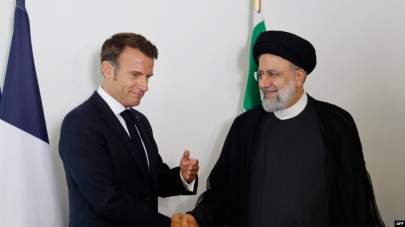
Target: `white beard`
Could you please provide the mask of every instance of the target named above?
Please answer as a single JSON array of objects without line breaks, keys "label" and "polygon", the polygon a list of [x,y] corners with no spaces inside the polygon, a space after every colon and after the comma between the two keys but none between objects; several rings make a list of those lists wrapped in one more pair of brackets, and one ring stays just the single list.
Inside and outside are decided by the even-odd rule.
[{"label": "white beard", "polygon": [[288,103],[291,99],[296,93],[296,88],[295,83],[296,83],[295,79],[292,79],[289,83],[287,87],[279,89],[278,89],[276,98],[270,99],[266,99],[265,97],[265,93],[271,90],[273,90],[277,87],[273,87],[262,89],[260,91],[262,99],[262,105],[265,111],[268,112],[274,112],[280,110],[286,109],[288,104]]}]

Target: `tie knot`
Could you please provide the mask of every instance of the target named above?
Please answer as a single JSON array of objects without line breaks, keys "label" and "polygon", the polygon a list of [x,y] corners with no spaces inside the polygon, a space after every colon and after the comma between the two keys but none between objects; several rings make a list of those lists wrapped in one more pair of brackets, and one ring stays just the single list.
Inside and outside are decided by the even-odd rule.
[{"label": "tie knot", "polygon": [[127,109],[123,111],[119,114],[124,118],[125,121],[128,121],[133,122],[134,121],[134,117],[130,109]]}]

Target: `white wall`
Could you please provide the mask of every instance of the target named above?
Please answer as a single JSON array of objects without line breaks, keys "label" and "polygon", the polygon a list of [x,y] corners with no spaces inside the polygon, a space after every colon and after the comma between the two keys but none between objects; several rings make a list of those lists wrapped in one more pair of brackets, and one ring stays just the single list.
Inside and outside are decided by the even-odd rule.
[{"label": "white wall", "polygon": [[[31,23],[32,42],[47,125],[59,177],[66,224],[68,212],[66,186],[63,170],[57,154],[60,125],[65,114],[88,97],[98,85],[101,77],[98,67],[98,57],[100,46],[105,39],[116,32],[129,31],[143,34],[158,46],[160,54],[149,90],[139,109],[146,114],[151,122],[162,157],[171,166],[177,165],[184,148],[190,148],[193,156],[200,158],[200,176],[201,182],[198,193],[203,191],[207,176],[219,155],[222,144],[233,118],[240,113],[242,94],[244,90],[252,11],[251,1],[241,0],[170,1],[162,0],[108,0],[90,1],[72,0],[66,1],[40,0],[34,1],[26,0]],[[315,45],[318,56],[318,65],[306,82],[306,89],[314,97],[337,104],[351,112],[357,123],[363,145],[367,166],[373,180],[375,192],[381,213],[388,227],[392,225],[394,219],[405,219],[405,173],[404,169],[405,125],[403,118],[405,114],[405,95],[402,91],[405,84],[404,66],[405,38],[405,2],[400,0],[372,1],[361,0],[355,1],[279,0],[263,1],[264,13],[269,29],[287,30],[307,38]],[[2,87],[12,31],[15,0],[0,0],[0,84]],[[167,215],[192,209],[197,196],[161,199],[159,209]]]}]

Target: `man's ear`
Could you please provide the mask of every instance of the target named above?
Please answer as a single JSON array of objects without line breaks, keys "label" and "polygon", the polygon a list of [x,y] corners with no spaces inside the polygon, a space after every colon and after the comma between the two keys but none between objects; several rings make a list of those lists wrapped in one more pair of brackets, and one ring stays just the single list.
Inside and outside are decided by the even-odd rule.
[{"label": "man's ear", "polygon": [[296,72],[296,79],[297,87],[303,87],[303,85],[305,81],[306,77],[306,73],[303,69],[299,68]]},{"label": "man's ear", "polygon": [[114,74],[114,68],[112,64],[110,63],[112,62],[106,61],[102,61],[101,66],[101,71],[105,79],[112,79]]}]

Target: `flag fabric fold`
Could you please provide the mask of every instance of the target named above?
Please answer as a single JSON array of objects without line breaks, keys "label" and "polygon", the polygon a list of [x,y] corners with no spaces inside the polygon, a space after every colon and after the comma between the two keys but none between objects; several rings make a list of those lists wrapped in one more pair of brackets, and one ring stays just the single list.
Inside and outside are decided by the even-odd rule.
[{"label": "flag fabric fold", "polygon": [[266,31],[265,23],[262,12],[258,10],[254,10],[253,23],[253,28],[251,37],[249,57],[249,71],[248,71],[246,87],[244,96],[243,107],[243,111],[246,111],[260,104],[261,100],[260,93],[258,85],[257,76],[256,77],[258,67],[254,60],[253,55],[253,46],[256,40],[260,33]]},{"label": "flag fabric fold", "polygon": [[14,29],[0,105],[0,226],[15,227],[63,227],[61,208],[52,158],[40,94],[33,57],[31,42],[29,22],[24,0],[17,0],[14,19]]}]

